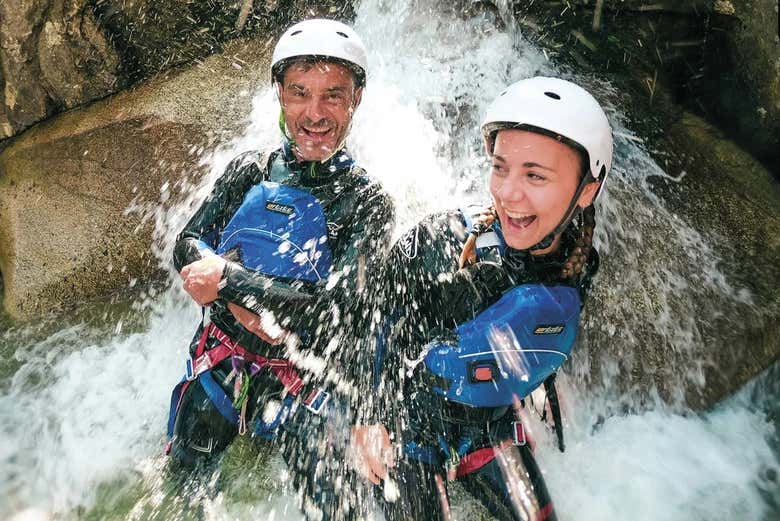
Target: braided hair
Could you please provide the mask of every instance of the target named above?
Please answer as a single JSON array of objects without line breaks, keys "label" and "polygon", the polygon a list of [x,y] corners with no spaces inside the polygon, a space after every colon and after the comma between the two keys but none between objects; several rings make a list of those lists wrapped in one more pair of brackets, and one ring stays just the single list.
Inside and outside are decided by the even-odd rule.
[{"label": "braided hair", "polygon": [[562,267],[561,277],[567,279],[581,274],[588,262],[589,256],[592,250],[593,237],[596,223],[595,216],[595,207],[591,205],[582,210],[580,222],[577,228],[578,237],[575,242],[575,246]]}]

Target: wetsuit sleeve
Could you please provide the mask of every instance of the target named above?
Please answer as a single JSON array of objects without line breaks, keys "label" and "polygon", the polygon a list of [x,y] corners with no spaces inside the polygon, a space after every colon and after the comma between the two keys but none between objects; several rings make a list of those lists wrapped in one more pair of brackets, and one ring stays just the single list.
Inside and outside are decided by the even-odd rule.
[{"label": "wetsuit sleeve", "polygon": [[332,253],[335,260],[332,273],[328,280],[317,283],[309,283],[268,276],[248,269],[235,262],[228,262],[223,277],[224,284],[219,293],[220,298],[233,302],[257,313],[267,310],[273,312],[284,327],[295,331],[314,330],[319,323],[330,321],[329,313],[342,317],[351,316],[348,307],[361,300],[360,291],[369,285],[366,281],[374,267],[385,253],[394,222],[394,209],[391,198],[381,190],[378,184],[372,184],[362,188],[354,211],[355,215],[349,228],[348,235],[341,243],[345,247]]},{"label": "wetsuit sleeve", "polygon": [[222,176],[216,182],[212,191],[181,232],[174,247],[173,258],[175,268],[178,272],[185,266],[203,258],[206,251],[213,251],[217,247],[220,233],[242,202],[245,194],[253,185],[262,181],[265,174],[265,158],[256,152],[247,152],[230,161]]},{"label": "wetsuit sleeve", "polygon": [[459,324],[472,319],[479,310],[483,309],[513,284],[500,264],[481,262],[459,270],[457,264],[466,234],[465,225],[459,212],[429,216],[398,240],[388,259],[386,291],[383,316],[388,317],[376,345],[377,371],[375,386],[382,396],[371,410],[361,412],[367,423],[380,422],[394,430],[407,412],[396,398],[407,395],[410,389],[404,380],[417,378],[420,369],[412,370],[413,366],[420,363],[424,345],[436,338],[457,343],[453,329]]}]

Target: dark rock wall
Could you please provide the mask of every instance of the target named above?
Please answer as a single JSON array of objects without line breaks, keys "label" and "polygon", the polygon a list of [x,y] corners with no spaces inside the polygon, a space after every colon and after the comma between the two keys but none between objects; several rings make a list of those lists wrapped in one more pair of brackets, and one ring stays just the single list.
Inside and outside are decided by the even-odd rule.
[{"label": "dark rock wall", "polygon": [[7,138],[47,117],[109,94],[125,86],[118,75],[119,59],[110,42],[99,29],[93,11],[80,0],[55,0],[32,2],[21,0],[4,0],[0,5],[0,84],[3,94],[3,103],[0,107],[0,138]]},{"label": "dark rock wall", "polygon": [[655,119],[636,122],[645,133],[658,132],[649,125],[663,128],[675,122],[681,108],[692,111],[717,126],[757,158],[780,180],[780,40],[778,36],[778,6],[776,0],[686,0],[674,1],[602,0],[600,9],[596,9],[598,2],[581,0],[543,2],[513,2],[515,18],[524,34],[548,49],[548,53],[580,70],[590,70],[611,80],[634,95],[634,101],[642,111],[659,114]]}]

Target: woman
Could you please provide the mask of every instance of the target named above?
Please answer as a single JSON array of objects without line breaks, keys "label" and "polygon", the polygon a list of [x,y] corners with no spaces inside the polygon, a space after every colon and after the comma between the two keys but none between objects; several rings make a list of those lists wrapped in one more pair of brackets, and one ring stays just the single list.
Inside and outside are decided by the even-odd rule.
[{"label": "woman", "polygon": [[[596,100],[582,88],[560,79],[538,77],[517,82],[502,92],[490,107],[481,129],[492,166],[490,177],[491,208],[474,216],[461,211],[430,216],[412,230],[393,248],[388,298],[393,313],[379,346],[375,385],[387,399],[377,401],[373,419],[380,423],[353,428],[353,444],[356,469],[376,485],[385,480],[385,512],[389,519],[448,519],[447,480],[457,479],[499,519],[555,519],[553,507],[534,461],[518,411],[533,388],[543,384],[554,401],[553,375],[570,351],[575,339],[580,309],[598,265],[598,255],[591,245],[595,223],[592,203],[602,188],[612,162],[612,137],[608,120]],[[403,449],[403,457],[392,453],[388,429]],[[400,487],[400,495],[389,493],[394,482]],[[562,446],[559,416],[555,425]]]}]

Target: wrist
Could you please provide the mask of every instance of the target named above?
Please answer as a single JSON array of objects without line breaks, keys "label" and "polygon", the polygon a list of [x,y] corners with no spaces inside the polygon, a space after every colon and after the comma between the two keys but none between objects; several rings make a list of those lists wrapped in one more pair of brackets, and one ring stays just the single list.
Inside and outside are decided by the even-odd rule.
[{"label": "wrist", "polygon": [[228,284],[229,270],[229,261],[224,264],[221,276],[217,284],[217,293],[221,292]]}]

